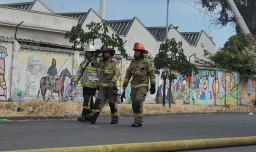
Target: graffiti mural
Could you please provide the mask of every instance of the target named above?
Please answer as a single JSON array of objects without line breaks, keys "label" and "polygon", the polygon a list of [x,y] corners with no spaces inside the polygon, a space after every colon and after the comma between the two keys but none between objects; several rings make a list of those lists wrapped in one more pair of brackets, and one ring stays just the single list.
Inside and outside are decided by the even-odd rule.
[{"label": "graffiti mural", "polygon": [[67,101],[71,100],[78,101],[83,101],[83,87],[80,82],[80,80],[76,87],[74,85],[74,81],[73,83],[74,78],[74,76],[71,80],[71,82],[67,87],[65,93],[65,97],[67,97],[63,100]]},{"label": "graffiti mural", "polygon": [[[199,70],[198,74],[192,73],[192,76],[184,76],[176,72],[176,78],[173,82],[171,86],[171,96],[174,100],[174,104],[190,104],[211,105],[252,105],[251,100],[255,99],[256,91],[256,81],[250,80],[245,80],[240,83],[239,73],[237,72],[224,71],[208,70]],[[162,83],[158,89],[157,94],[155,100],[158,103],[162,103],[162,95],[163,90]],[[167,90],[167,99],[169,95]],[[166,100],[168,104],[170,101]],[[167,89],[170,87],[168,85]]]},{"label": "graffiti mural", "polygon": [[70,78],[72,78],[72,76],[69,71],[68,69],[64,69],[58,77],[56,65],[56,61],[54,58],[52,61],[52,65],[53,66],[49,67],[47,74],[49,76],[42,77],[40,81],[40,84],[41,94],[43,98],[44,101],[45,99],[46,91],[49,90],[51,91],[51,95],[52,99],[56,99],[55,98],[53,94],[54,93],[58,93],[59,100],[63,98],[64,92],[64,87],[65,77],[68,76]]},{"label": "graffiti mural", "polygon": [[[10,68],[8,72],[8,77],[10,81],[12,79],[12,85],[13,86],[9,87],[8,91],[9,93],[11,88],[12,89],[11,93],[12,97],[12,101],[24,101],[23,96],[23,94],[20,88],[21,79],[20,78],[20,71],[18,67],[14,67]],[[12,73],[12,77],[11,76]]]},{"label": "graffiti mural", "polygon": [[5,47],[1,46],[0,47],[0,100],[7,100],[7,87],[5,77],[5,59],[8,55],[7,50]]}]

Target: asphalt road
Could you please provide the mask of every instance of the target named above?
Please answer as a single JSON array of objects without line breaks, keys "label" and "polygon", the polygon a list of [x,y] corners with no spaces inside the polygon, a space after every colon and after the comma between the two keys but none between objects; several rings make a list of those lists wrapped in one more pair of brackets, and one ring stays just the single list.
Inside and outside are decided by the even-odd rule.
[{"label": "asphalt road", "polygon": [[[198,139],[218,138],[235,137],[256,136],[256,115],[251,115],[240,114],[236,115],[202,115],[180,116],[152,117],[148,117],[144,118],[143,126],[139,128],[134,128],[130,126],[133,121],[133,118],[121,118],[117,125],[110,125],[110,119],[99,119],[95,124],[80,122],[74,120],[42,121],[25,121],[0,123],[0,151],[22,150],[50,148],[71,147],[83,146],[102,145],[110,144],[133,143],[166,141]],[[222,152],[244,151],[248,152],[252,151],[256,151],[256,145],[254,146],[236,147],[216,149],[193,150],[193,151],[204,152],[213,152],[218,151]]]}]

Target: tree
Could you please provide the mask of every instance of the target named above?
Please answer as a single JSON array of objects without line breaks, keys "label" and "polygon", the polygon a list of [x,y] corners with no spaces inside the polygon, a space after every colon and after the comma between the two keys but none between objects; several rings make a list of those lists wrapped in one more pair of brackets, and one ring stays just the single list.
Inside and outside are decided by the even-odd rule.
[{"label": "tree", "polygon": [[103,21],[98,23],[92,22],[90,24],[86,25],[88,27],[89,31],[84,33],[81,38],[81,43],[84,44],[91,44],[92,42],[93,46],[96,39],[97,39],[101,40],[102,44],[107,44],[105,45],[112,46],[113,48],[117,48],[118,50],[124,58],[128,57],[128,55],[125,50],[123,45],[124,43],[122,38],[117,34],[113,33],[111,36],[109,35],[108,24],[104,19]]},{"label": "tree", "polygon": [[73,43],[72,48],[74,50],[76,50],[78,45],[81,45],[81,49],[83,49],[83,45],[81,43],[80,39],[82,36],[83,34],[84,36],[84,30],[83,30],[81,25],[79,24],[77,25],[72,27],[71,31],[67,31],[65,34],[65,39],[69,39],[69,42],[72,43]]},{"label": "tree", "polygon": [[203,60],[198,60],[195,62],[202,62],[209,65],[214,66],[217,68],[222,69],[226,69],[238,71],[240,75],[241,80],[252,79],[256,80],[256,51],[254,47],[255,46],[252,46],[250,42],[254,39],[255,36],[248,35],[245,39],[242,35],[236,35],[238,36],[233,36],[229,38],[228,42],[226,42],[225,46],[218,51],[214,54],[209,53],[207,50],[204,50],[204,55],[208,60],[209,61]]},{"label": "tree", "polygon": [[[237,34],[241,34],[241,30],[239,26],[236,23],[235,17],[231,10],[230,6],[229,5],[226,0],[195,0],[205,11],[210,12],[211,12],[212,15],[217,16],[217,18],[213,18],[211,21],[212,24],[216,26],[218,25],[225,26],[229,23],[234,23],[236,26],[236,30]],[[253,35],[256,35],[256,1],[254,0],[234,0],[235,3],[242,16],[250,31]]]},{"label": "tree", "polygon": [[[170,80],[168,81],[173,82],[174,79],[176,79],[175,73],[170,71],[177,71],[182,75],[191,76],[191,73],[194,71],[197,75],[198,71],[198,70],[196,66],[192,64],[188,61],[186,56],[182,48],[182,42],[178,42],[178,44],[174,38],[170,39],[166,39],[165,43],[161,44],[160,47],[159,52],[154,59],[154,65],[156,70],[156,74],[160,74],[160,70],[163,69],[164,71],[161,76],[163,79],[165,76]],[[171,100],[171,96],[169,99],[169,103]],[[171,88],[170,90],[169,89],[171,95]]]}]

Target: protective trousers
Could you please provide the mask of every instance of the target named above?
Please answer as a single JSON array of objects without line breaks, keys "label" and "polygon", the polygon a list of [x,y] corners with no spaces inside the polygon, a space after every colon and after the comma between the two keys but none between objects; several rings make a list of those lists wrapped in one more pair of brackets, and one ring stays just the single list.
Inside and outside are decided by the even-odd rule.
[{"label": "protective trousers", "polygon": [[117,90],[116,88],[102,87],[100,85],[99,90],[99,92],[92,111],[90,115],[91,116],[96,120],[99,114],[103,108],[107,100],[108,99],[111,112],[111,119],[114,120],[118,120],[119,118],[118,110],[117,108],[117,104],[118,94],[116,90]]},{"label": "protective trousers", "polygon": [[142,88],[133,88],[131,89],[131,93],[132,107],[134,115],[134,123],[142,124],[143,120],[143,101],[145,101],[146,93],[147,95],[148,88],[144,87],[140,87]]},{"label": "protective trousers", "polygon": [[90,114],[92,109],[93,109],[93,95],[84,95],[84,99],[83,106],[82,115]]},{"label": "protective trousers", "polygon": [[84,87],[83,89],[83,93],[84,99],[83,106],[82,115],[90,114],[93,108],[93,95],[95,95],[95,93],[96,89],[95,89]]}]

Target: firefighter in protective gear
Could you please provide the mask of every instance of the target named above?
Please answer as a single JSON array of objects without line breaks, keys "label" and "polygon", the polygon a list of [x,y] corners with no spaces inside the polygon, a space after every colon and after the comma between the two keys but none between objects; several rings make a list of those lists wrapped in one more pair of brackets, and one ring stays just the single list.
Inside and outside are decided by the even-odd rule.
[{"label": "firefighter in protective gear", "polygon": [[99,69],[92,67],[92,59],[93,55],[96,50],[94,46],[90,45],[89,45],[85,47],[85,56],[79,67],[79,68],[74,79],[74,84],[76,87],[79,80],[80,80],[83,87],[83,94],[84,100],[83,105],[82,116],[78,118],[78,121],[82,121],[86,122],[87,121],[85,118],[86,114],[90,114],[92,110],[93,106],[93,97],[95,94],[97,86],[98,88],[99,79],[98,81],[99,73]]},{"label": "firefighter in protective gear", "polygon": [[[91,114],[87,115],[86,116],[85,118],[92,123],[95,124],[96,120],[104,106],[107,100],[108,99],[111,112],[111,124],[117,124],[119,116],[117,107],[118,93],[117,86],[117,82],[120,72],[119,66],[118,62],[114,57],[115,50],[109,46],[103,45],[100,52],[98,49],[95,53],[92,61],[93,67],[98,68],[100,68],[99,87],[99,92],[96,100]],[[103,59],[99,60],[97,60],[97,55],[98,57],[99,53],[103,53]]]},{"label": "firefighter in protective gear", "polygon": [[150,93],[153,94],[155,93],[155,74],[154,65],[153,67],[149,60],[144,58],[144,54],[148,53],[143,45],[139,43],[135,43],[134,45],[134,49],[135,53],[134,55],[135,59],[133,60],[128,68],[123,85],[123,89],[125,90],[131,78],[132,77],[133,77],[131,83],[131,93],[132,107],[134,114],[134,123],[132,123],[133,128],[134,127],[138,127],[142,126],[143,118],[143,102],[145,99],[149,86],[149,81],[151,85],[150,89]]}]

